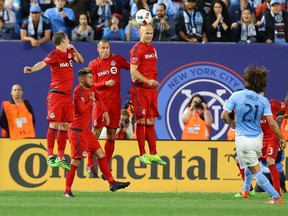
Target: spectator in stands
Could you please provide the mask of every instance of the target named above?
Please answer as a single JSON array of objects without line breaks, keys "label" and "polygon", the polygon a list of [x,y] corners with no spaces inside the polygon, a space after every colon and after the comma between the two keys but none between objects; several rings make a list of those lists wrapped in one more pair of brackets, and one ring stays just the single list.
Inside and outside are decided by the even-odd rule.
[{"label": "spectator in stands", "polygon": [[207,39],[205,29],[205,18],[203,13],[197,9],[196,4],[196,0],[186,0],[184,9],[182,10],[181,10],[180,14],[179,19],[176,25],[176,32],[178,36],[179,40],[193,43],[198,42],[207,42]]},{"label": "spectator in stands", "polygon": [[95,31],[95,35],[94,39],[98,40],[102,39],[103,34],[104,32],[104,28],[107,27],[108,27],[108,23],[112,16],[115,10],[115,7],[112,0],[96,0],[96,5],[92,8],[91,12],[92,26],[93,27]]},{"label": "spectator in stands", "polygon": [[[270,1],[272,0],[265,0],[262,4],[257,7],[256,12],[256,20],[259,21],[260,21],[262,17],[264,14],[265,13],[269,13],[270,11]],[[281,6],[283,11],[286,11],[285,3],[284,5],[282,2]]]},{"label": "spectator in stands", "polygon": [[70,8],[73,10],[74,14],[75,17],[79,17],[80,13],[85,12],[87,12],[85,6],[84,2],[81,0],[67,0],[65,6],[65,7]]},{"label": "spectator in stands", "polygon": [[231,42],[231,30],[230,32],[231,20],[228,11],[225,5],[222,0],[214,0],[211,6],[211,9],[207,17],[206,28],[206,32],[208,40],[208,42]]},{"label": "spectator in stands", "polygon": [[17,13],[17,12],[20,8],[20,0],[5,0],[5,4],[4,5],[5,9],[7,9],[11,10],[16,13]]},{"label": "spectator in stands", "polygon": [[248,1],[249,0],[240,0],[239,4],[235,4],[230,6],[228,9],[229,15],[231,19],[231,21],[232,23],[240,21],[241,17],[241,15],[244,9],[248,8],[252,10],[254,14],[254,10]]},{"label": "spectator in stands", "polygon": [[[47,9],[55,7],[54,6],[54,0],[38,0],[38,2],[40,6],[42,11],[45,12]],[[21,0],[22,2],[24,1],[22,0]],[[37,3],[37,0],[36,1]]]},{"label": "spectator in stands", "polygon": [[30,7],[30,14],[28,18],[23,20],[21,27],[20,37],[22,41],[28,41],[31,43],[32,47],[37,47],[43,43],[50,41],[51,37],[51,28],[49,20],[45,17],[41,15],[41,9],[39,5],[37,4],[32,4]]},{"label": "spectator in stands", "polygon": [[0,17],[2,17],[4,21],[4,25],[3,27],[8,30],[7,31],[9,35],[12,34],[14,35],[14,29],[16,22],[16,16],[15,12],[10,9],[6,9],[4,6],[5,2],[5,0],[0,0]]},{"label": "spectator in stands", "polygon": [[18,139],[35,137],[35,131],[34,127],[36,122],[32,106],[31,105],[28,100],[22,98],[23,92],[21,85],[17,84],[12,86],[11,93],[12,97],[10,101],[2,101],[2,109],[0,115],[0,125],[2,128],[2,137],[8,137],[12,140],[16,140]]},{"label": "spectator in stands", "polygon": [[157,5],[157,16],[153,18],[153,26],[154,28],[153,41],[171,41],[175,33],[175,23],[173,19],[168,17],[166,14],[166,5],[162,3]]},{"label": "spectator in stands", "polygon": [[232,31],[233,38],[235,39],[235,42],[244,43],[254,43],[258,41],[258,28],[255,24],[255,16],[252,10],[252,8],[247,8],[242,11],[241,20],[237,22],[232,23],[231,27]]},{"label": "spectator in stands", "polygon": [[70,8],[63,7],[66,3],[66,0],[54,0],[55,7],[54,8],[50,8],[45,11],[44,16],[47,17],[50,21],[53,35],[54,34],[61,31],[67,34],[67,35],[70,40],[72,39],[71,35],[71,31],[75,21],[75,16],[73,10]]},{"label": "spectator in stands", "polygon": [[13,35],[12,32],[8,31],[10,30],[4,27],[5,22],[3,18],[4,17],[0,17],[0,40],[13,39]]},{"label": "spectator in stands", "polygon": [[130,10],[131,8],[129,2],[130,4],[130,0],[114,0],[115,4],[115,13],[118,13],[122,15],[123,17],[123,26],[127,25],[128,22],[130,18]]},{"label": "spectator in stands", "polygon": [[125,35],[124,30],[121,26],[121,25],[120,21],[123,19],[122,15],[118,14],[113,14],[109,22],[107,27],[105,27],[104,32],[102,38],[111,41],[125,41]]},{"label": "spectator in stands", "polygon": [[139,35],[140,27],[140,26],[136,21],[135,14],[129,21],[125,28],[125,31],[126,41],[139,41],[140,39]]},{"label": "spectator in stands", "polygon": [[262,42],[269,43],[287,43],[288,41],[288,15],[286,11],[282,11],[281,4],[280,0],[271,0],[270,5],[271,8],[270,13],[265,13],[262,18],[261,21],[262,26],[259,30],[259,35],[261,39]]},{"label": "spectator in stands", "polygon": [[72,40],[75,41],[93,41],[94,39],[94,31],[90,25],[89,24],[89,17],[87,13],[85,12],[81,12],[78,17],[77,21],[77,25],[72,31]]},{"label": "spectator in stands", "polygon": [[202,95],[198,94],[194,94],[196,95],[193,95],[188,104],[182,116],[182,120],[184,124],[184,127],[182,135],[182,140],[209,140],[210,138],[210,129],[213,122],[213,119],[211,113],[208,108],[207,103],[205,99]]},{"label": "spectator in stands", "polygon": [[152,13],[154,16],[157,15],[157,9],[159,4],[164,4],[166,7],[166,16],[167,16],[172,19],[175,20],[177,20],[179,16],[180,9],[179,5],[171,0],[158,0],[153,6]]},{"label": "spectator in stands", "polygon": [[197,6],[200,11],[204,11],[203,12],[205,15],[206,16],[208,15],[210,10],[211,10],[211,7],[213,0],[197,0]]},{"label": "spectator in stands", "polygon": [[20,0],[5,0],[4,8],[7,9],[11,10],[15,13],[16,21],[14,27],[14,36],[13,34],[14,39],[19,39],[20,37],[20,27],[22,20],[20,9],[21,9],[20,4],[21,6]]},{"label": "spectator in stands", "polygon": [[224,3],[227,9],[229,9],[230,5],[230,1],[228,0],[222,0]]},{"label": "spectator in stands", "polygon": [[147,0],[136,0],[136,2],[132,4],[130,14],[131,17],[136,14],[137,11],[141,9],[145,9],[151,12],[151,8],[147,2]]}]

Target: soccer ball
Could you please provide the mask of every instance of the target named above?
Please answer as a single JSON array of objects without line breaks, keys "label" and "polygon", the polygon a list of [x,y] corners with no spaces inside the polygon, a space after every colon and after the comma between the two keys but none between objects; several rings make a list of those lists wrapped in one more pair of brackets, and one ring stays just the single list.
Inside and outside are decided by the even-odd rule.
[{"label": "soccer ball", "polygon": [[151,13],[147,10],[143,9],[141,9],[137,11],[136,16],[136,22],[140,25],[144,26],[148,24],[150,24],[151,20],[152,22],[152,17]]}]

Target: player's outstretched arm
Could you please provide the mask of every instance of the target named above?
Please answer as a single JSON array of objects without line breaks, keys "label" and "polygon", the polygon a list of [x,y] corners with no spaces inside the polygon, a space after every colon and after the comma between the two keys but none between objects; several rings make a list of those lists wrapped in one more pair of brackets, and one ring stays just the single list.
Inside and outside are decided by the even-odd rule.
[{"label": "player's outstretched arm", "polygon": [[25,66],[23,71],[25,72],[23,73],[32,73],[38,71],[42,69],[47,65],[44,61],[41,61],[35,64],[35,65],[31,67],[27,66]]}]

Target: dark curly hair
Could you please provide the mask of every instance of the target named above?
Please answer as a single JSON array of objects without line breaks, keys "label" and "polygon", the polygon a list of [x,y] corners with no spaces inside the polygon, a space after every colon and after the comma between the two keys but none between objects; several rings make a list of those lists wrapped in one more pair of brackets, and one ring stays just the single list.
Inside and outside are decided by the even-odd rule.
[{"label": "dark curly hair", "polygon": [[244,77],[243,77],[245,84],[246,89],[254,91],[257,93],[265,92],[268,80],[267,77],[267,71],[265,67],[263,66],[261,67],[253,65],[251,65],[244,69]]}]

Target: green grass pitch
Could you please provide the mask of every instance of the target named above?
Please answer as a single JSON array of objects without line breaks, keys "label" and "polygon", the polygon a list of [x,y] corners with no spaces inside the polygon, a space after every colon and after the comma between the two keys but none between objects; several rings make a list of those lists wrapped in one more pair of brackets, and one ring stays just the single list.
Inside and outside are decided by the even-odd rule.
[{"label": "green grass pitch", "polygon": [[169,193],[125,192],[119,191],[114,193],[110,192],[90,192],[74,191],[75,198],[62,198],[63,191],[0,191],[0,216],[62,216],[93,216],[122,216],[135,216],[139,215],[152,216],[172,215],[179,216],[183,215],[196,216],[242,216],[264,216],[287,215],[288,211],[288,194],[283,194],[284,205],[271,205],[265,204],[269,196],[265,193],[258,193],[253,197],[246,199],[233,198],[234,193]]}]

